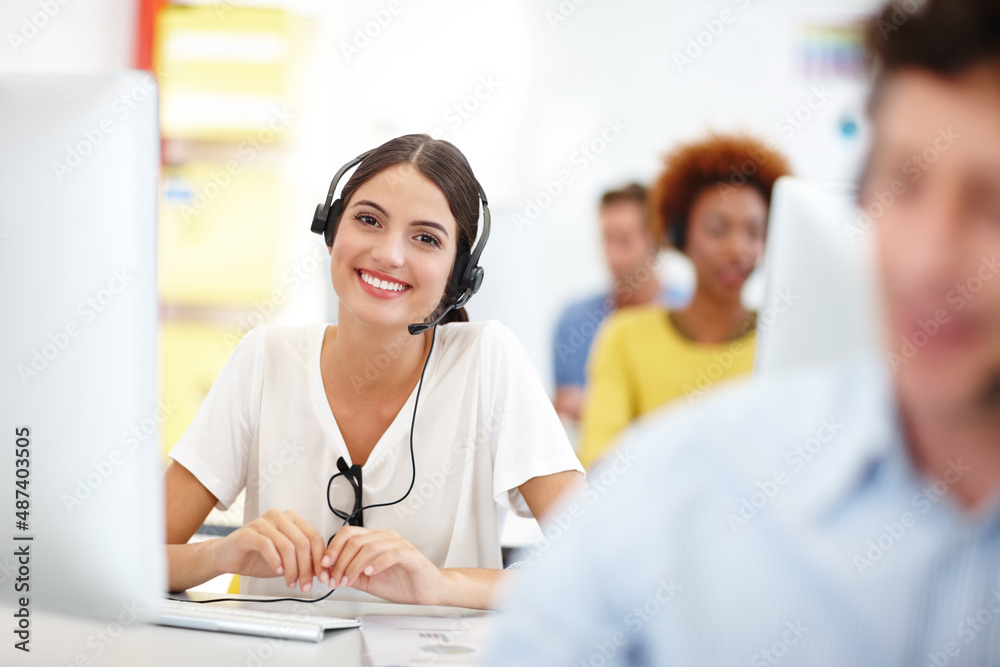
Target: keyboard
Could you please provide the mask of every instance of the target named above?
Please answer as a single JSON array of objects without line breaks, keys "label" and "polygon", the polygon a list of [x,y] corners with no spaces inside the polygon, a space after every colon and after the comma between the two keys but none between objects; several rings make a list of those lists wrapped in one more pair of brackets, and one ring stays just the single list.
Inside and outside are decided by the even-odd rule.
[{"label": "keyboard", "polygon": [[326,630],[360,627],[360,619],[329,616],[271,611],[210,603],[203,604],[167,598],[164,602],[157,624],[168,626],[315,642],[321,641]]}]

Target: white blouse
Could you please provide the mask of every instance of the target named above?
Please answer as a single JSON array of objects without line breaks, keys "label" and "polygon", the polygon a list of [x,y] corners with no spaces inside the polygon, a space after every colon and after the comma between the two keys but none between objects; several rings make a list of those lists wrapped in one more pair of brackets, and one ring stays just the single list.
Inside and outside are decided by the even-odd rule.
[{"label": "white blouse", "polygon": [[[497,321],[439,325],[420,393],[413,438],[417,478],[407,498],[396,505],[363,510],[364,527],[397,531],[439,567],[502,568],[500,538],[505,511],[532,516],[517,486],[532,478],[582,468],[531,363],[513,332]],[[350,465],[350,456],[326,396],[321,374],[320,353],[327,324],[302,326],[261,326],[248,333],[237,345],[189,427],[169,455],[196,476],[225,510],[246,487],[245,524],[272,508],[296,511],[328,540],[343,523],[327,507],[327,487],[340,456]],[[394,501],[403,496],[412,481],[409,438],[416,387],[362,466],[362,501],[366,505]],[[242,594],[303,596],[300,590],[289,591],[282,578],[260,579],[240,576]],[[341,475],[330,494],[334,508],[351,513],[355,494]],[[366,368],[370,377],[392,360],[392,349],[387,349]],[[308,596],[315,597],[329,592],[317,579]],[[351,384],[364,392],[365,377],[351,378]],[[357,593],[337,591],[333,597],[358,597]]]}]

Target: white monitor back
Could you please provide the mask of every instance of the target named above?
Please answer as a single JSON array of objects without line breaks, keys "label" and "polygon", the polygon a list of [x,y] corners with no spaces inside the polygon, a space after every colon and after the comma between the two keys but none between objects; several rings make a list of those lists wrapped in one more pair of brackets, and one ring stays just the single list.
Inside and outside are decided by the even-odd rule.
[{"label": "white monitor back", "polygon": [[[158,103],[155,82],[147,73],[127,71],[89,75],[0,74],[0,313],[1,364],[0,369],[0,512],[3,516],[0,578],[17,579],[21,565],[13,555],[16,546],[30,545],[28,589],[19,589],[9,580],[0,585],[0,605],[18,606],[20,597],[29,597],[31,606],[113,619],[153,618],[166,588],[162,476],[156,396],[157,345],[156,222],[159,158]],[[15,518],[15,481],[26,478],[29,508],[23,530]],[[17,473],[15,429],[28,429],[28,473]]]},{"label": "white monitor back", "polygon": [[765,296],[758,315],[755,373],[759,375],[816,364],[835,363],[879,350],[880,333],[878,297],[873,268],[874,231],[864,218],[859,218],[854,185],[811,182],[786,176],[777,182],[772,194],[766,252]]}]

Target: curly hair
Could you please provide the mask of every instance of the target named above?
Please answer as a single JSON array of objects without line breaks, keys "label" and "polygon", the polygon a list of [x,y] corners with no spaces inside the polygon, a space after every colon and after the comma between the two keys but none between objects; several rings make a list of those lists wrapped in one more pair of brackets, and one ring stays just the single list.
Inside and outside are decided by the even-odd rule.
[{"label": "curly hair", "polygon": [[780,177],[791,173],[787,160],[775,149],[773,139],[764,143],[745,135],[712,135],[703,140],[679,146],[665,158],[665,169],[651,189],[649,200],[651,229],[655,239],[663,246],[672,245],[679,250],[684,250],[689,211],[698,195],[707,187],[733,187],[748,185],[757,189],[769,206],[774,182]]}]

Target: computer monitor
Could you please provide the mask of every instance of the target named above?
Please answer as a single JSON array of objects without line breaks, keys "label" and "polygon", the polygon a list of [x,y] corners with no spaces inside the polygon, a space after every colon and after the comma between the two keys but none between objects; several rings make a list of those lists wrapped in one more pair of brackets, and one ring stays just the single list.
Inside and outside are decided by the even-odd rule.
[{"label": "computer monitor", "polygon": [[0,74],[0,350],[0,517],[0,608],[48,609],[132,622],[156,617],[166,588],[163,475],[157,434],[162,413],[156,401],[157,338],[156,219],[159,160],[158,98],[154,80],[146,73],[126,71],[88,75]]},{"label": "computer monitor", "polygon": [[765,255],[765,296],[758,313],[754,373],[759,375],[816,364],[835,363],[876,352],[880,349],[880,325],[877,287],[874,275],[873,242],[875,220],[857,208],[855,186],[844,184],[811,182],[784,176],[776,182],[772,195]]}]

